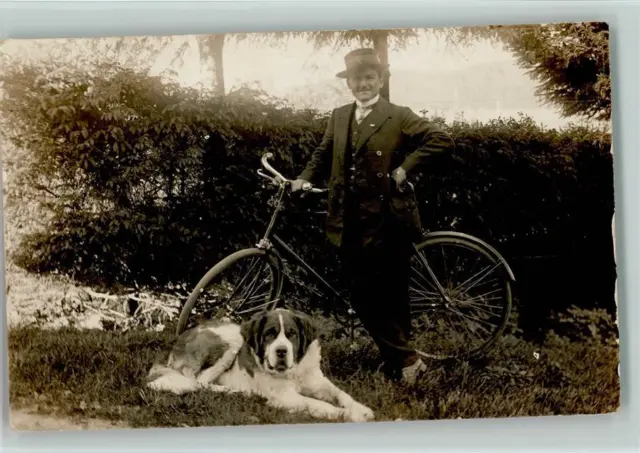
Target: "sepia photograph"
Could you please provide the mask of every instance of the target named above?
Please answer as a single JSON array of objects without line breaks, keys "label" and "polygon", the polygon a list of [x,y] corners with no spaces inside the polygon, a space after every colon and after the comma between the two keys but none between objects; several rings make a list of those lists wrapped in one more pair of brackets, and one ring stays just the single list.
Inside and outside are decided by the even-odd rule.
[{"label": "sepia photograph", "polygon": [[461,26],[457,27],[294,31],[50,39],[0,40],[0,143],[2,166],[9,391],[11,428],[21,431],[199,427],[317,423],[351,423],[601,414],[618,411],[620,400],[609,25],[601,22]]}]

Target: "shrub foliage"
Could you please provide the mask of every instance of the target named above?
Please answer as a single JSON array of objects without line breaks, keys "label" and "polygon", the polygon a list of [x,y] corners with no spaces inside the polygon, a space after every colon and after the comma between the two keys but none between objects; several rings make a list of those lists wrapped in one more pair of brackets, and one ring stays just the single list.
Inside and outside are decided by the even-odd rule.
[{"label": "shrub foliage", "polygon": [[[253,245],[265,229],[269,213],[268,196],[256,171],[263,152],[274,152],[276,168],[289,177],[297,175],[323,134],[327,116],[314,111],[299,111],[246,87],[221,98],[114,65],[105,65],[94,72],[25,65],[9,68],[2,77],[6,93],[2,101],[3,129],[8,140],[24,151],[26,168],[17,184],[39,191],[43,206],[52,217],[47,228],[25,237],[14,259],[30,271],[68,273],[80,280],[107,285],[164,285],[170,282],[193,285],[208,267],[233,250]],[[612,306],[615,269],[612,250],[613,174],[609,135],[599,130],[576,126],[563,130],[545,130],[525,116],[518,119],[497,119],[487,123],[440,123],[456,138],[456,153],[436,161],[416,178],[424,224],[428,230],[448,229],[474,234],[496,246],[512,264],[517,280],[516,292],[521,298],[534,297],[538,306],[560,303],[567,297],[579,306]],[[328,272],[334,265],[323,235],[324,218],[303,213],[305,208],[322,208],[323,199],[311,195],[301,202],[301,213],[284,216],[278,234],[291,240],[292,246]]]}]

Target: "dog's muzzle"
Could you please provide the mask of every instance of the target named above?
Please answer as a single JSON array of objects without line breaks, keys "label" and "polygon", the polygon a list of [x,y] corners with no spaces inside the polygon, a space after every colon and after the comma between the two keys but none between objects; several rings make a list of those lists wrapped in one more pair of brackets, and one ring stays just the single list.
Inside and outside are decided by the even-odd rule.
[{"label": "dog's muzzle", "polygon": [[289,351],[286,346],[282,345],[278,345],[274,350],[272,356],[272,360],[267,360],[267,364],[269,369],[273,371],[282,372],[287,371],[290,367],[288,360]]}]

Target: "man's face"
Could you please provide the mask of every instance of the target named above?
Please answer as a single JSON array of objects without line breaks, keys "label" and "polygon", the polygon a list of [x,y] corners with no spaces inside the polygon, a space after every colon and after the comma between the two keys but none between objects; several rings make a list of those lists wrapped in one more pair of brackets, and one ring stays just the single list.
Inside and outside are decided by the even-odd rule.
[{"label": "man's face", "polygon": [[383,82],[377,71],[374,69],[364,69],[348,76],[347,80],[347,84],[355,97],[362,102],[366,102],[378,95],[382,86]]}]

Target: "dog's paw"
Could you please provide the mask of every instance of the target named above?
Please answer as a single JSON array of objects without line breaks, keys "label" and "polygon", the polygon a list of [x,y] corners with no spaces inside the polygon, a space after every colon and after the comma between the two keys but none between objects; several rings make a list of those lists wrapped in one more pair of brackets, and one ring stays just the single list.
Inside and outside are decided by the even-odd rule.
[{"label": "dog's paw", "polygon": [[349,409],[349,417],[351,421],[356,422],[366,422],[374,420],[375,418],[374,412],[369,408],[355,401]]}]

